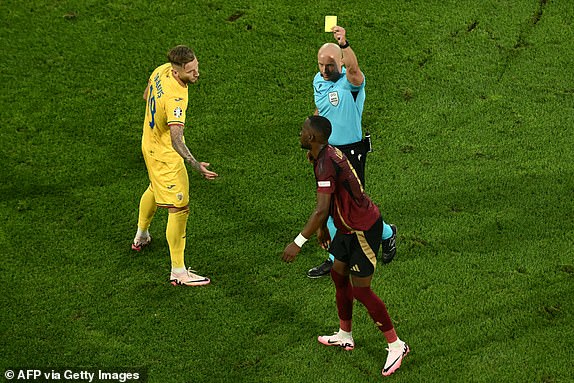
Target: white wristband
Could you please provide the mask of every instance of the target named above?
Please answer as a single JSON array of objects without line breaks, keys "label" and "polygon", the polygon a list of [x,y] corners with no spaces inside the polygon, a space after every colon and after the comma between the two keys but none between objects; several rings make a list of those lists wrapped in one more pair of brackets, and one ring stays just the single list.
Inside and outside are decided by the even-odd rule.
[{"label": "white wristband", "polygon": [[307,242],[308,239],[304,237],[300,232],[297,237],[294,239],[294,243],[299,247],[301,248],[305,242]]}]

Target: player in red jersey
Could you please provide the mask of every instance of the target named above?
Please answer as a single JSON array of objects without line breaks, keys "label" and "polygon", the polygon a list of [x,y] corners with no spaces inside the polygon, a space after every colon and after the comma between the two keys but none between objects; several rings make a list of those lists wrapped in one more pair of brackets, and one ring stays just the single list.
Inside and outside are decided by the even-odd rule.
[{"label": "player in red jersey", "polygon": [[[376,267],[377,260],[376,256],[380,248],[383,222],[379,209],[365,193],[356,172],[345,155],[338,149],[327,143],[332,129],[329,120],[321,116],[309,116],[304,124],[300,136],[301,147],[310,151],[308,155],[313,163],[315,176],[317,183],[317,205],[300,234],[284,250],[282,259],[287,262],[293,261],[308,238],[316,232],[320,245],[334,254],[335,260],[330,273],[336,288],[336,300],[340,322],[340,330],[331,336],[319,336],[318,341],[324,345],[341,347],[346,350],[351,350],[355,347],[352,335],[352,320],[353,302],[355,298],[365,306],[376,325],[383,333],[388,343],[388,356],[381,374],[388,376],[399,368],[403,358],[409,351],[408,345],[397,337],[395,330],[384,303],[371,289],[371,280]],[[326,224],[329,214],[333,217],[337,232],[332,241]]]}]

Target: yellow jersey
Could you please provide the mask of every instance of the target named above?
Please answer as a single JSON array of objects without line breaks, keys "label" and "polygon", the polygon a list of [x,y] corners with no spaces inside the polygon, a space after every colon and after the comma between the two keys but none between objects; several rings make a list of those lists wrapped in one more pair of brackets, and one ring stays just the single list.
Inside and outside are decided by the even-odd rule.
[{"label": "yellow jersey", "polygon": [[172,73],[172,67],[170,63],[166,63],[155,69],[149,79],[145,119],[143,127],[142,144],[142,151],[146,154],[162,162],[170,162],[183,161],[182,157],[172,148],[169,124],[178,124],[185,125],[186,111],[188,103],[188,91],[187,86],[183,86],[177,82]]}]

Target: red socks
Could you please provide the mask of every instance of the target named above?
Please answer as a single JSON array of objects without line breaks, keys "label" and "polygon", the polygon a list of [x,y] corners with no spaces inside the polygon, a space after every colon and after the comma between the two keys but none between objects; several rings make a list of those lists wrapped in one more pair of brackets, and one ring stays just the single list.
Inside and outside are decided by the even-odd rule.
[{"label": "red socks", "polygon": [[355,298],[365,306],[376,325],[385,336],[388,343],[392,343],[397,340],[397,336],[385,305],[383,301],[372,291],[370,287],[352,287],[348,276],[342,276],[331,268],[331,276],[336,288],[336,300],[338,312],[342,330],[350,332],[351,328],[353,307],[353,299]]},{"label": "red socks", "polygon": [[362,303],[367,309],[371,317],[377,326],[384,334],[389,344],[397,340],[397,336],[385,305],[383,301],[372,291],[370,287],[353,287],[354,297]]},{"label": "red socks", "polygon": [[348,276],[343,276],[337,273],[335,270],[331,269],[331,276],[336,288],[336,300],[341,327],[345,331],[351,331],[351,324],[353,308],[353,289]]}]

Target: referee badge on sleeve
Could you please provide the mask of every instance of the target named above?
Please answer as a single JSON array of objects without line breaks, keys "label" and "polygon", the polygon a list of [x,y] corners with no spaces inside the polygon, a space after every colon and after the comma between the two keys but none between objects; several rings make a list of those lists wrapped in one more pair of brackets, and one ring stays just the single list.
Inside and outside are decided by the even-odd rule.
[{"label": "referee badge on sleeve", "polygon": [[173,113],[176,118],[180,118],[181,117],[183,113],[182,109],[179,106],[175,108]]}]

